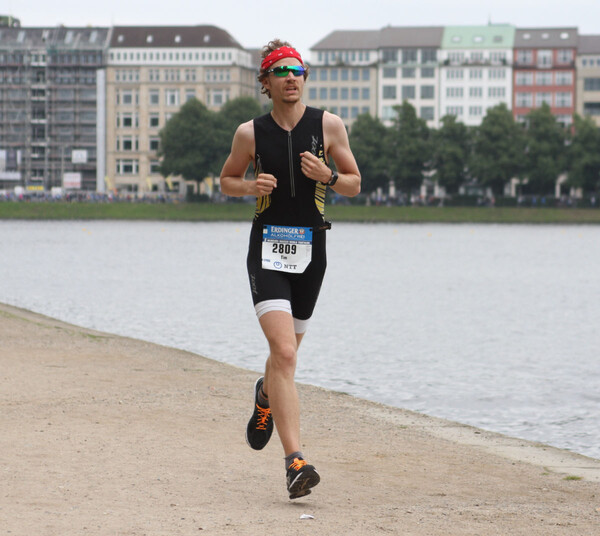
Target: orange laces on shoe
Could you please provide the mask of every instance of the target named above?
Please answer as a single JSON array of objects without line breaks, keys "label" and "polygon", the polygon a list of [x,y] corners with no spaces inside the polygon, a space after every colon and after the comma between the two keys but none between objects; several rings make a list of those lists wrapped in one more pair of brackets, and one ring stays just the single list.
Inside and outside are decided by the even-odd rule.
[{"label": "orange laces on shoe", "polygon": [[301,468],[308,464],[307,463],[304,459],[296,458],[295,458],[291,465],[290,464],[289,469],[293,469],[297,471]]},{"label": "orange laces on shoe", "polygon": [[258,419],[256,429],[261,430],[266,430],[267,426],[267,422],[270,416],[271,412],[271,408],[263,408],[257,404],[256,406],[258,410]]}]

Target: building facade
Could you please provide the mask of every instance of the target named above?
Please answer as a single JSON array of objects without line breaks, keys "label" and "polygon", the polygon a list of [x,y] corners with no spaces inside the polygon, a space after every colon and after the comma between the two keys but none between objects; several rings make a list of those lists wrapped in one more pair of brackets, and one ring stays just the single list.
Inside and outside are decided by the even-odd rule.
[{"label": "building facade", "polygon": [[527,114],[532,110],[547,104],[558,120],[565,125],[570,125],[576,108],[576,58],[578,42],[578,28],[535,28],[531,29],[516,29],[513,62],[513,116],[520,121],[524,121]]},{"label": "building facade", "polygon": [[102,105],[102,96],[98,91],[98,72],[103,68],[109,33],[109,28],[38,28],[4,27],[0,29],[0,190],[21,187],[24,191],[49,190],[55,187],[89,190],[96,190],[97,134],[98,105]]},{"label": "building facade", "polygon": [[509,25],[489,25],[485,26],[450,26],[445,28],[440,54],[440,115],[455,115],[458,120],[469,126],[479,126],[488,109],[504,102],[510,110],[512,103],[512,51],[516,27]]},{"label": "building facade", "polygon": [[106,158],[103,173],[106,189],[137,194],[171,191],[184,192],[183,179],[175,177],[166,180],[159,174],[159,131],[188,99],[196,98],[212,110],[219,110],[228,100],[243,96],[258,98],[258,86],[256,80],[256,70],[252,63],[251,55],[225,31],[214,26],[178,26],[174,27],[113,27],[109,46],[106,73],[106,122],[105,126]]},{"label": "building facade", "polygon": [[378,31],[335,31],[311,48],[309,81],[304,96],[306,104],[327,110],[341,117],[346,126],[350,127],[360,114],[377,115],[378,61]]},{"label": "building facade", "polygon": [[590,116],[600,128],[600,35],[588,36],[580,35],[579,39],[577,63],[577,76],[576,109],[578,114],[583,117]]}]

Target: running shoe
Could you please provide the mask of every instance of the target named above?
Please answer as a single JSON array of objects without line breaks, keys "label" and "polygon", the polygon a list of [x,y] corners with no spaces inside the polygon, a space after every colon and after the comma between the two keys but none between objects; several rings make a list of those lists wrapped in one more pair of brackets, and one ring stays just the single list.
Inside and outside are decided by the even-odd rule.
[{"label": "running shoe", "polygon": [[302,497],[311,493],[311,488],[317,485],[320,481],[320,477],[314,466],[310,465],[302,458],[295,458],[293,462],[288,467],[286,476],[287,480],[287,489],[289,493],[289,498],[294,499]]},{"label": "running shoe", "polygon": [[260,377],[255,383],[254,392],[254,411],[252,416],[248,423],[246,433],[246,441],[251,448],[255,450],[260,450],[264,448],[269,441],[273,431],[273,421],[271,409],[261,407],[258,402],[258,395],[259,391],[262,386],[264,377]]}]

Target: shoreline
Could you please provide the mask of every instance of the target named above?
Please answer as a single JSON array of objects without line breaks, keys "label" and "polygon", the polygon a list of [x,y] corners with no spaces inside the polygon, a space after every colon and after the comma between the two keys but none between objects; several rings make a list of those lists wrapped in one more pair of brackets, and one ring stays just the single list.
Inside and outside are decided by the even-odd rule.
[{"label": "shoreline", "polygon": [[[243,439],[256,373],[176,349],[74,326],[27,310],[0,304],[0,368],[4,380],[0,398],[3,430],[0,495],[0,524],[12,534],[153,534],[264,534],[276,526],[276,534],[378,534],[385,532],[420,535],[504,534],[592,534],[599,522],[600,460],[538,443],[518,439],[300,383],[304,453],[322,474],[322,482],[309,497],[292,502],[286,496],[282,456],[277,437],[261,452],[250,451]],[[313,515],[314,519],[300,520],[302,513]]]}]

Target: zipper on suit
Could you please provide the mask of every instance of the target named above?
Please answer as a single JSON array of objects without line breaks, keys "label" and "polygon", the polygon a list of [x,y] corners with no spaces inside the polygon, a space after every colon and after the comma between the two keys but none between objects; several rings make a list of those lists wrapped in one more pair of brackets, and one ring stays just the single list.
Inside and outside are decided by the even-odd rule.
[{"label": "zipper on suit", "polygon": [[288,149],[289,171],[290,181],[291,197],[295,197],[295,184],[294,179],[293,160],[292,139],[292,135],[291,131],[288,131]]}]

